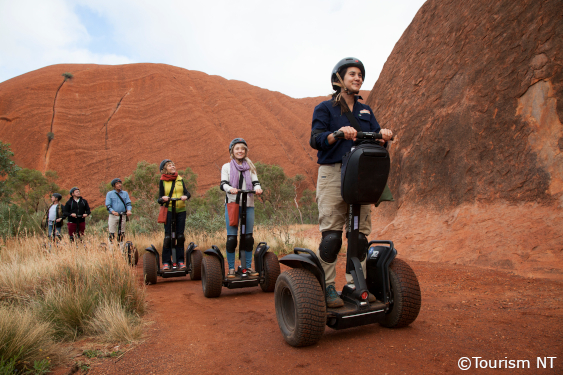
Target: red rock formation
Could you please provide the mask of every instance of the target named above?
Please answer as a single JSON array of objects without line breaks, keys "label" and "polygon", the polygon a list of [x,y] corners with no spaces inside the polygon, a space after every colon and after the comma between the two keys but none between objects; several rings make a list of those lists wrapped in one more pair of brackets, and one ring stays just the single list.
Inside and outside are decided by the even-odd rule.
[{"label": "red rock formation", "polygon": [[401,252],[415,259],[443,260],[505,268],[526,274],[536,274],[563,278],[563,140],[563,7],[560,0],[487,1],[483,0],[467,1],[429,0],[422,7],[395,47],[367,101],[380,121],[397,133],[398,142],[391,147],[392,165],[390,185],[397,202],[386,210],[379,210],[376,217],[380,225],[390,224],[378,235],[397,239]]},{"label": "red rock formation", "polygon": [[[94,205],[103,203],[97,188],[100,182],[129,175],[140,160],[158,164],[164,158],[174,159],[181,170],[189,166],[197,173],[200,192],[220,182],[220,166],[228,160],[228,144],[234,137],[244,137],[250,145],[249,156],[252,160],[281,165],[289,175],[304,174],[309,188],[314,188],[317,170],[316,153],[308,144],[313,107],[324,98],[293,99],[282,94],[255,87],[243,82],[226,80],[220,77],[160,64],[135,64],[118,66],[80,65],[57,65],[46,67],[0,83],[0,140],[11,143],[17,165],[43,171],[49,169],[56,170],[61,178],[58,184],[65,187],[78,186]],[[67,71],[74,76],[67,80],[61,75]],[[48,131],[54,133],[54,139],[49,143],[47,136]]]}]

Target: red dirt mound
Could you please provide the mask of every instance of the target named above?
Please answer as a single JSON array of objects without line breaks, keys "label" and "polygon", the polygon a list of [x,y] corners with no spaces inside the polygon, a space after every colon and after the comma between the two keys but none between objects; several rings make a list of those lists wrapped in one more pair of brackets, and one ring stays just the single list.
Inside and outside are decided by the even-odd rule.
[{"label": "red dirt mound", "polygon": [[391,148],[392,171],[389,183],[396,200],[391,210],[380,210],[375,218],[384,230],[376,235],[396,239],[402,253],[416,259],[493,266],[521,273],[563,278],[563,125],[563,8],[560,1],[506,0],[491,2],[483,0],[464,2],[430,0],[425,3],[396,45],[368,99],[380,123],[396,132],[398,140]]},{"label": "red dirt mound", "polygon": [[[313,188],[316,181],[316,153],[308,145],[313,108],[322,98],[294,99],[280,93],[258,88],[245,83],[162,64],[139,64],[112,66],[67,64],[50,66],[14,78],[0,84],[0,132],[2,141],[10,143],[18,165],[43,171],[49,169],[57,171],[60,177],[59,185],[66,187],[79,186],[86,197],[96,204],[103,203],[97,188],[100,182],[129,175],[141,160],[159,164],[163,158],[172,158],[181,169],[190,166],[198,175],[199,188],[203,192],[220,181],[220,166],[228,160],[228,143],[235,137],[245,137],[250,147],[249,156],[252,160],[281,165],[289,175],[303,174],[309,187]],[[48,132],[54,133],[54,139],[48,142]],[[71,73],[73,78],[62,77],[65,72]]]}]

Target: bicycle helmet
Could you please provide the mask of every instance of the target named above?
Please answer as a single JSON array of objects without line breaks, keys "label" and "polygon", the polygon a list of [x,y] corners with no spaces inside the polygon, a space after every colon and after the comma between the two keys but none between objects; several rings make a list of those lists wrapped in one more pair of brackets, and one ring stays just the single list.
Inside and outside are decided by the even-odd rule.
[{"label": "bicycle helmet", "polygon": [[361,71],[363,79],[365,80],[365,69],[363,63],[359,59],[352,57],[348,57],[339,61],[335,66],[332,71],[331,78],[331,83],[334,90],[338,90],[338,86],[333,83],[340,83],[335,73],[337,73],[344,68],[353,67],[358,67]]},{"label": "bicycle helmet", "polygon": [[115,184],[119,182],[122,183],[122,180],[118,178],[116,178],[111,181],[111,186],[114,187],[115,187]]},{"label": "bicycle helmet", "polygon": [[52,196],[56,198],[56,199],[60,201],[62,199],[62,195],[58,193],[53,193]]},{"label": "bicycle helmet", "polygon": [[236,138],[232,140],[229,146],[229,154],[236,143],[241,143],[248,147],[248,146],[246,142],[243,138]]},{"label": "bicycle helmet", "polygon": [[166,163],[171,162],[173,162],[169,159],[165,159],[160,163],[160,167],[159,169],[162,174],[162,172],[163,170],[166,164]]}]

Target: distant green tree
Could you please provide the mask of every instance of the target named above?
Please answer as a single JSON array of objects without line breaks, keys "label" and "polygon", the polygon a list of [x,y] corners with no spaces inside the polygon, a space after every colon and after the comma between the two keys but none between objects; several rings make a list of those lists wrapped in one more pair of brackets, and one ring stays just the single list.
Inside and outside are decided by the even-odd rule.
[{"label": "distant green tree", "polygon": [[257,224],[262,225],[276,236],[285,247],[289,248],[292,244],[292,240],[290,227],[295,224],[303,224],[316,222],[318,215],[318,209],[314,197],[314,193],[308,190],[304,190],[299,198],[300,186],[304,180],[303,175],[297,175],[292,178],[287,176],[281,167],[274,165],[263,164],[257,161],[256,166],[258,176],[264,191],[262,195],[257,197],[255,201],[255,215]]},{"label": "distant green tree", "polygon": [[14,155],[10,148],[10,144],[0,141],[0,202],[4,201],[8,201],[11,193],[7,185],[6,177],[12,176],[20,169],[11,159]]},{"label": "distant green tree", "polygon": [[7,185],[11,192],[11,197],[13,201],[28,212],[37,212],[46,209],[50,203],[50,195],[54,193],[59,193],[64,192],[55,182],[58,178],[56,171],[47,171],[44,175],[40,171],[24,168],[19,170],[7,179]]}]

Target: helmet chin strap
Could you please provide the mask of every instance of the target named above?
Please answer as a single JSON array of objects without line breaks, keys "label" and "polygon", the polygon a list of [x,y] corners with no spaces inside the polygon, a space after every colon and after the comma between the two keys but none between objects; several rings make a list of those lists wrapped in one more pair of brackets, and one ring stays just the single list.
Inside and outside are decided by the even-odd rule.
[{"label": "helmet chin strap", "polygon": [[337,71],[336,76],[340,83],[334,83],[338,86],[341,87],[346,94],[351,95],[349,94],[353,94],[355,95],[359,93],[359,91],[353,91],[348,88],[347,88],[338,72]]}]

